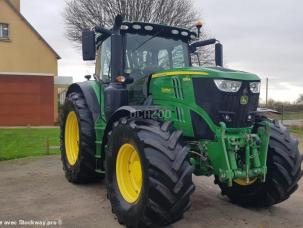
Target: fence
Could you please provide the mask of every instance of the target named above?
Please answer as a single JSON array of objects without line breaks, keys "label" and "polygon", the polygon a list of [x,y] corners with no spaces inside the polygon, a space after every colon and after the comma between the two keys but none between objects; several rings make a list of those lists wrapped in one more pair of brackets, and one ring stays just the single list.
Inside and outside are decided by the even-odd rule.
[{"label": "fence", "polygon": [[278,111],[281,114],[270,114],[270,116],[271,118],[279,120],[284,123],[289,123],[298,124],[303,126],[303,105],[295,105],[289,104],[278,103],[274,104],[271,104],[267,106],[263,105],[260,106],[264,107]]},{"label": "fence", "polygon": [[60,132],[59,128],[43,128],[22,127],[18,128],[0,128],[0,160],[5,160],[16,159],[25,157],[47,155],[56,154],[60,154]]},{"label": "fence", "polygon": [[60,148],[60,146],[52,145],[51,146],[50,139],[51,138],[47,137],[45,139],[45,145],[44,143],[45,147],[45,153],[46,155],[50,155],[50,151],[53,150],[59,150]]}]

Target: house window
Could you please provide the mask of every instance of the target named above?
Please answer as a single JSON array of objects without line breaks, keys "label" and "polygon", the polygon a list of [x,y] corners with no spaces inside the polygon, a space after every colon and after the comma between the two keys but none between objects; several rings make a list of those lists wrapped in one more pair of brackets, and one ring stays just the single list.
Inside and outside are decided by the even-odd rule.
[{"label": "house window", "polygon": [[8,39],[9,37],[9,26],[8,24],[0,23],[0,39]]}]

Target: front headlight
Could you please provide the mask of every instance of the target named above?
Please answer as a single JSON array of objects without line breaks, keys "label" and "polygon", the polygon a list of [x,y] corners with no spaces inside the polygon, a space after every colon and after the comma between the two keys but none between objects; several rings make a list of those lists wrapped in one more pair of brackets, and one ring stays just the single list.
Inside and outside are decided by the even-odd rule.
[{"label": "front headlight", "polygon": [[224,92],[230,92],[235,93],[239,91],[241,87],[242,83],[241,81],[224,80],[214,80],[215,83],[218,89]]},{"label": "front headlight", "polygon": [[250,89],[252,93],[260,93],[261,82],[260,84],[260,82],[251,82],[250,85]]}]

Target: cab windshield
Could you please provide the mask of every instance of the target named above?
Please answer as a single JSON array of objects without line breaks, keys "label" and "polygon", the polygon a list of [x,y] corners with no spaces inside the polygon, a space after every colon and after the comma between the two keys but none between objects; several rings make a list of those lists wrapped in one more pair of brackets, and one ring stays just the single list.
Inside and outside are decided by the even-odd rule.
[{"label": "cab windshield", "polygon": [[190,66],[188,44],[181,40],[177,40],[170,38],[166,38],[153,35],[125,34],[125,56],[124,61],[125,65],[124,72],[134,78],[135,81],[143,77],[159,71],[174,68],[181,68]]}]

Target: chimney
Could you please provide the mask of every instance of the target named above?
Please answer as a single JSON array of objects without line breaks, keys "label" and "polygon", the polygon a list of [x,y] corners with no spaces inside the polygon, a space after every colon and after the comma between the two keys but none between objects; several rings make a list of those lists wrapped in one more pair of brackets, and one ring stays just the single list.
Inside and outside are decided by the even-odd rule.
[{"label": "chimney", "polygon": [[9,0],[19,12],[20,12],[20,0]]}]

